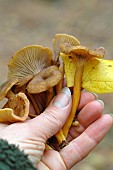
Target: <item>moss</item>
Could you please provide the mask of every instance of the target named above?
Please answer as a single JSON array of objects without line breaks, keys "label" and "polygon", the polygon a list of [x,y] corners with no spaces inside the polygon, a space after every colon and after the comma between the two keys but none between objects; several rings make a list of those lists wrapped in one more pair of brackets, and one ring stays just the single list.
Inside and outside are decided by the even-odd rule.
[{"label": "moss", "polygon": [[16,146],[12,144],[8,144],[8,142],[3,140],[0,140],[0,170],[35,170],[37,169],[33,166],[32,162],[28,159],[28,156],[24,154],[24,152],[19,150],[17,146],[16,148]]}]

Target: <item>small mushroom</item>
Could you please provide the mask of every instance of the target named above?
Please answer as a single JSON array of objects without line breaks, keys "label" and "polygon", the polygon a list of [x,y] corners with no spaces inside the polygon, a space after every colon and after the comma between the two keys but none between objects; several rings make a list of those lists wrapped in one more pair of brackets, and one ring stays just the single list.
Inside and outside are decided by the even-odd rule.
[{"label": "small mushroom", "polygon": [[58,84],[62,77],[62,73],[61,72],[58,68],[57,66],[51,66],[49,67],[44,69],[35,75],[35,77],[28,83],[27,88],[28,93],[36,94],[39,93],[46,91],[47,91],[46,95],[47,94],[46,106],[48,105],[54,96],[54,94],[53,87]]},{"label": "small mushroom", "polygon": [[59,59],[60,54],[61,50],[60,48],[61,44],[64,44],[65,43],[70,46],[70,45],[73,46],[79,45],[80,43],[75,37],[70,35],[64,34],[56,34],[54,38],[53,45],[54,57],[54,61],[56,61],[56,63]]},{"label": "small mushroom", "polygon": [[27,119],[29,112],[29,101],[24,93],[21,93],[21,92],[17,94],[14,94],[11,89],[13,86],[14,85],[18,83],[18,79],[14,78],[12,79],[11,79],[2,84],[2,86],[0,88],[0,100],[1,100],[6,97],[7,99],[8,97],[8,100],[6,104],[4,105],[3,109],[0,109],[0,122],[10,122],[23,121]]},{"label": "small mushroom", "polygon": [[[0,110],[0,117],[1,115],[0,119],[0,122],[9,122],[11,123],[20,121],[24,121],[28,118],[29,112],[29,100],[28,100],[26,95],[25,94],[20,92],[21,93],[16,94],[15,97],[9,99],[7,103],[4,105],[4,109],[1,109]],[[6,111],[6,115],[4,112],[3,111]],[[8,109],[10,108],[11,110]],[[1,110],[2,110],[3,110],[2,112]]]},{"label": "small mushroom", "polygon": [[59,70],[57,66],[51,66],[49,67],[44,69],[35,75],[35,77],[28,83],[27,88],[28,93],[36,94],[37,93],[43,92],[49,89],[54,86],[60,81],[62,77],[62,73]]},{"label": "small mushroom", "polygon": [[58,94],[61,90],[63,86],[64,76],[64,66],[62,60],[60,56],[61,49],[61,45],[64,44],[68,46],[68,47],[73,46],[79,45],[80,43],[76,38],[70,35],[64,34],[56,34],[53,42],[54,59],[55,63],[57,63],[57,65],[61,65],[59,67],[59,69],[62,73],[62,78],[61,80],[56,87],[56,90]]},{"label": "small mushroom", "polygon": [[[19,78],[20,82],[15,88],[16,88],[16,91],[20,90],[23,85],[25,85],[24,88],[26,91],[26,87],[28,83],[34,76],[45,68],[50,67],[52,63],[52,53],[50,49],[49,48],[37,45],[33,45],[25,47],[20,50],[16,52],[10,60],[8,64],[8,78],[10,78],[14,77]],[[35,100],[35,96],[30,94],[30,93],[25,92],[28,97],[29,97],[33,104],[36,111],[36,114],[39,114],[40,112],[39,107],[37,107],[41,104],[37,103],[38,101]]]}]

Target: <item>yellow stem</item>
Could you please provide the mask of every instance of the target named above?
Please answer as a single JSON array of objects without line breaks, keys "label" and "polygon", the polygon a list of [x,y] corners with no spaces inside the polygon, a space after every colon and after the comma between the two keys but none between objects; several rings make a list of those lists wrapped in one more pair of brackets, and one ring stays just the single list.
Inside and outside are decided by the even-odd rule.
[{"label": "yellow stem", "polygon": [[72,107],[71,112],[68,119],[63,128],[63,132],[65,137],[67,137],[68,133],[69,130],[71,126],[75,116],[79,102],[81,93],[81,86],[82,78],[84,67],[84,62],[82,59],[77,61],[76,70],[74,82],[73,94],[72,99]]},{"label": "yellow stem", "polygon": [[30,119],[31,118],[35,118],[37,115],[30,113],[29,114]]},{"label": "yellow stem", "polygon": [[60,130],[59,131],[57,134],[55,134],[56,139],[57,138],[59,145],[63,143],[64,142],[66,142],[66,139],[63,133],[62,129]]},{"label": "yellow stem", "polygon": [[[56,94],[57,94],[61,91],[63,87],[64,75],[64,65],[62,64],[59,68],[59,69],[62,73],[62,78],[58,84],[56,86]],[[63,131],[61,128],[57,134],[55,134],[55,136],[57,139],[59,144],[61,144],[66,141],[65,137],[63,133]]]},{"label": "yellow stem", "polygon": [[63,87],[64,75],[64,65],[61,65],[59,68],[59,69],[62,73],[62,78],[56,86],[56,94],[57,94],[61,91]]},{"label": "yellow stem", "polygon": [[45,149],[48,150],[52,150],[52,147],[47,144],[45,144]]},{"label": "yellow stem", "polygon": [[15,94],[11,91],[13,90],[9,90],[6,96],[8,99],[16,97],[15,96]]}]

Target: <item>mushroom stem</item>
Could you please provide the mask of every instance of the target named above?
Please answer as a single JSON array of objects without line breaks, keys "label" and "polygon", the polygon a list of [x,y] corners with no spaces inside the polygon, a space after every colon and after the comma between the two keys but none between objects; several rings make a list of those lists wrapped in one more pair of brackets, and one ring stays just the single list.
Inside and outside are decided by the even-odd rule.
[{"label": "mushroom stem", "polygon": [[39,115],[40,114],[40,110],[35,99],[33,95],[29,93],[27,93],[27,95],[31,101],[36,112],[36,115]]},{"label": "mushroom stem", "polygon": [[45,149],[47,150],[51,150],[53,148],[47,144],[45,144]]},{"label": "mushroom stem", "polygon": [[62,78],[56,86],[56,94],[57,94],[61,91],[63,87],[64,75],[64,65],[62,64],[59,68],[59,69],[62,73]]},{"label": "mushroom stem", "polygon": [[46,101],[46,107],[47,107],[53,98],[54,96],[54,92],[52,87],[48,89],[46,93],[47,100]]},{"label": "mushroom stem", "polygon": [[76,71],[74,81],[73,93],[72,98],[72,107],[71,112],[68,119],[63,128],[63,132],[65,137],[67,137],[68,133],[69,130],[71,126],[75,116],[79,102],[81,93],[81,86],[82,78],[84,67],[84,61],[85,60],[81,59],[77,61],[76,67]]},{"label": "mushroom stem", "polygon": [[61,145],[61,144],[66,142],[66,139],[63,133],[63,130],[62,129],[60,130],[59,131],[57,134],[55,134],[56,139],[57,138],[59,145]]},{"label": "mushroom stem", "polygon": [[37,115],[30,113],[29,114],[30,119],[31,118],[35,118]]},{"label": "mushroom stem", "polygon": [[11,91],[13,90],[9,90],[7,94],[6,93],[6,98],[10,99],[8,98],[14,98],[15,96],[15,94]]},{"label": "mushroom stem", "polygon": [[[58,84],[56,86],[56,94],[57,94],[61,91],[63,87],[64,73],[64,65],[62,64],[59,68],[59,69],[62,73],[62,78]],[[63,133],[63,131],[61,128],[57,134],[55,134],[55,136],[57,139],[59,144],[62,144],[62,142],[65,143],[66,139]]]},{"label": "mushroom stem", "polygon": [[39,108],[41,114],[45,109],[46,107],[46,96],[45,98],[46,94],[45,92],[40,92],[42,93],[33,94],[33,95],[35,98],[37,104]]}]

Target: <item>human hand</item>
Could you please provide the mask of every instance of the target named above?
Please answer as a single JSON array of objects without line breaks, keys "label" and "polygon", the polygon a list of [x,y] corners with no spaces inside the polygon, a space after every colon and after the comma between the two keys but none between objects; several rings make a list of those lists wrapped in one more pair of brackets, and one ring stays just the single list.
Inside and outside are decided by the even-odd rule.
[{"label": "human hand", "polygon": [[102,116],[102,114],[104,107],[100,100],[95,100],[95,95],[88,92],[82,93],[80,103],[78,109],[79,113],[77,118],[80,124],[80,127],[71,127],[69,133],[67,140],[69,143],[68,145],[59,151],[53,150],[54,149],[49,150],[45,150],[45,145],[47,140],[58,132],[62,128],[68,117],[71,109],[71,94],[68,88],[64,88],[59,95],[56,96],[44,112],[40,115],[33,119],[26,121],[22,123],[15,123],[10,125],[0,124],[0,138],[5,139],[9,142],[19,146],[19,148],[29,155],[29,157],[32,161],[37,167],[38,169],[45,170],[62,170],[69,169],[88,155],[97,144],[101,141],[112,126],[113,120],[111,116],[107,114]]}]

